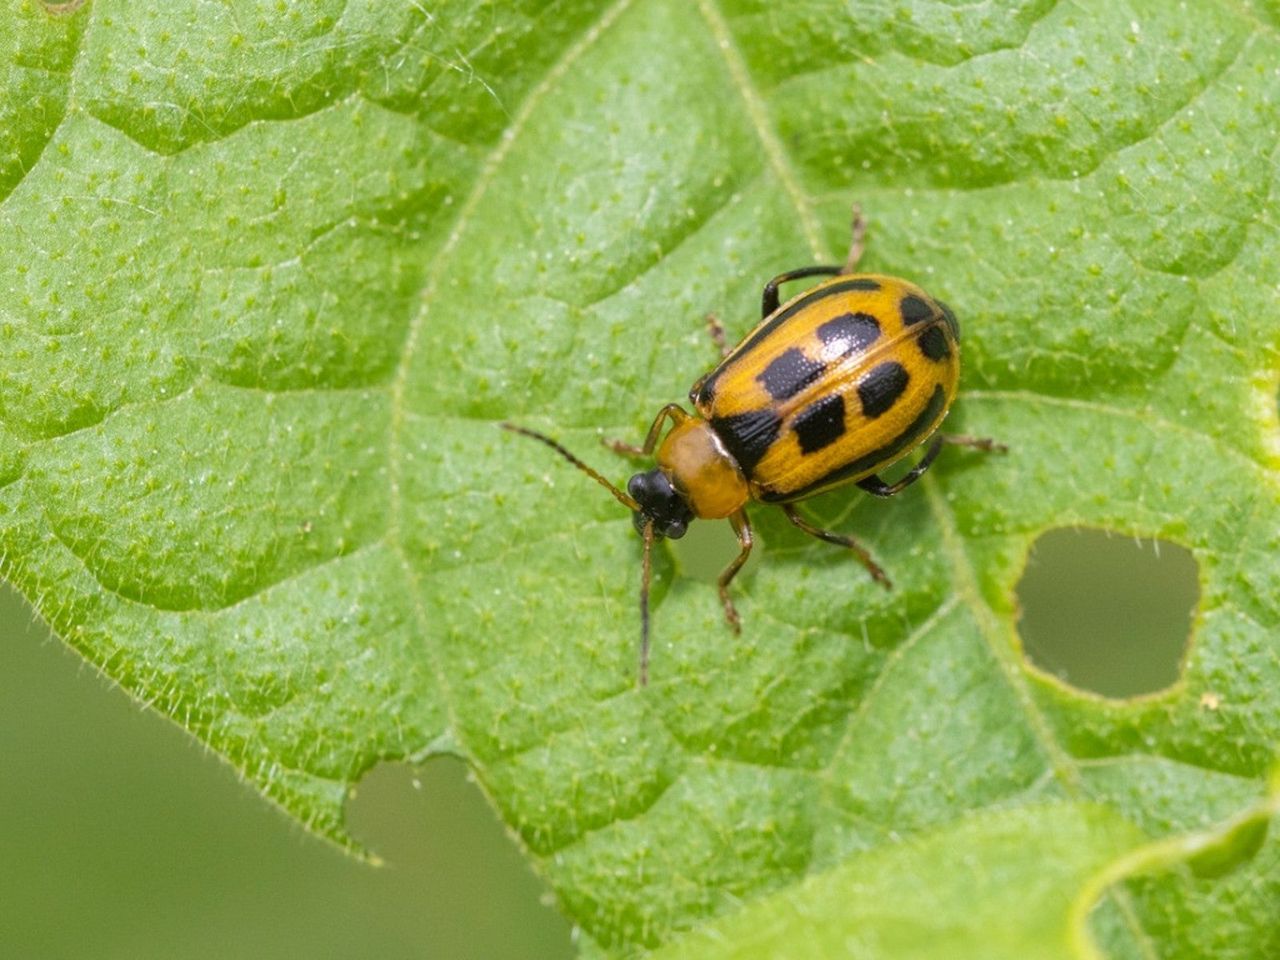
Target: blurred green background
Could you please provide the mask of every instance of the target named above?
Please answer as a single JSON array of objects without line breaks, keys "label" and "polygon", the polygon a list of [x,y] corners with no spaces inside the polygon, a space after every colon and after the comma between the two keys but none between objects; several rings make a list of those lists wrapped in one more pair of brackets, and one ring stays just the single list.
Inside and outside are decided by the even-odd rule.
[{"label": "blurred green background", "polygon": [[545,893],[458,760],[435,760],[417,769],[387,764],[367,775],[347,809],[352,834],[387,862],[379,868],[353,859],[308,834],[242,784],[228,766],[174,725],[114,688],[32,619],[30,608],[7,586],[0,590],[0,853],[0,957],[27,960],[313,958],[572,958],[569,924],[541,901]]},{"label": "blurred green background", "polygon": [[[357,958],[556,958],[573,956],[569,925],[544,903],[545,893],[458,761],[434,761],[418,769],[386,764],[366,777],[347,809],[351,832],[387,862],[380,868],[358,862],[306,834],[242,785],[228,767],[172,724],[129,700],[34,622],[26,603],[5,587],[0,593],[0,758],[0,954],[21,958]],[[1058,530],[1040,539],[1018,592],[1027,654],[1044,670],[1111,696],[1160,689],[1175,678],[1197,596],[1196,565],[1185,549],[1142,543],[1093,530]]]}]

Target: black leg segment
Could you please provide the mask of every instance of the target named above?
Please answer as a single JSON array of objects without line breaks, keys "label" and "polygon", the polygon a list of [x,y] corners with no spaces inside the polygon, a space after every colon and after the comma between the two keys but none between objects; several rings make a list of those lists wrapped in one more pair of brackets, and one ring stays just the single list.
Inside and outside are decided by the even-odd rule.
[{"label": "black leg segment", "polygon": [[762,297],[762,319],[767,317],[776,311],[779,305],[779,285],[793,280],[820,275],[839,275],[844,267],[829,265],[818,265],[790,271],[780,274],[769,281],[764,287]]},{"label": "black leg segment", "polygon": [[896,495],[920,478],[930,466],[944,445],[964,446],[989,452],[1006,452],[1008,447],[989,438],[972,437],[965,435],[937,435],[930,443],[922,459],[905,475],[894,484],[887,484],[876,475],[872,475],[856,482],[859,487],[872,495],[885,498]]},{"label": "black leg segment", "polygon": [[937,456],[945,442],[944,437],[938,436],[931,441],[922,459],[905,475],[893,484],[887,484],[874,474],[858,481],[857,485],[865,491],[875,496],[885,498],[892,497],[911,485],[925,473]]}]

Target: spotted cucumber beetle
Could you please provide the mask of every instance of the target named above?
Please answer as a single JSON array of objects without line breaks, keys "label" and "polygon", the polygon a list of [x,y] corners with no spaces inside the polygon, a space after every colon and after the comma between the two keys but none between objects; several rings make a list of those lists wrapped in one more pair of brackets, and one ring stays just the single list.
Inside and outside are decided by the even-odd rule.
[{"label": "spotted cucumber beetle", "polygon": [[[935,435],[917,464],[896,482],[887,483],[876,475],[934,435],[955,397],[959,372],[959,327],[953,311],[910,282],[890,276],[854,273],[864,247],[865,223],[855,205],[850,249],[844,265],[809,266],[777,275],[763,288],[761,321],[735,348],[725,346],[723,329],[713,315],[706,320],[723,357],[719,365],[695,382],[688,395],[696,415],[671,402],[658,412],[641,447],[606,440],[615,452],[638,456],[657,454],[657,467],[632,475],[624,492],[547,435],[507,422],[501,427],[544,443],[600,484],[628,509],[643,540],[639,684],[648,683],[651,557],[654,540],[681,538],[694,518],[728,519],[739,541],[740,552],[718,578],[719,593],[728,625],[737,633],[741,622],[727,588],[750,554],[754,535],[744,507],[752,500],[780,506],[791,523],[809,535],[852,551],[876,581],[889,588],[889,577],[853,537],[817,528],[799,514],[793,503],[850,482],[876,497],[893,497],[921,477],[946,443],[991,451],[1005,448],[988,438]],[[779,288],[782,283],[814,276],[831,276],[780,306]],[[667,420],[673,425],[659,445]]]}]

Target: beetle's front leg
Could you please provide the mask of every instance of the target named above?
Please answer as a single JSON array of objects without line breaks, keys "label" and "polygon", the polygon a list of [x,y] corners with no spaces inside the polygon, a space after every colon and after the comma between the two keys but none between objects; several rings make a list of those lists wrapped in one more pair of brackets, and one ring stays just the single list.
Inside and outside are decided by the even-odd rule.
[{"label": "beetle's front leg", "polygon": [[751,526],[745,511],[740,510],[728,518],[739,542],[740,553],[721,574],[718,579],[719,594],[728,624],[735,633],[741,633],[741,621],[728,591],[731,582],[748,559],[753,546],[753,535]]},{"label": "beetle's front leg", "polygon": [[668,418],[678,425],[690,419],[690,415],[674,402],[663,407],[656,416],[649,430],[643,445],[637,446],[616,439],[601,438],[602,444],[617,453],[630,456],[650,456],[656,447],[662,426]]}]

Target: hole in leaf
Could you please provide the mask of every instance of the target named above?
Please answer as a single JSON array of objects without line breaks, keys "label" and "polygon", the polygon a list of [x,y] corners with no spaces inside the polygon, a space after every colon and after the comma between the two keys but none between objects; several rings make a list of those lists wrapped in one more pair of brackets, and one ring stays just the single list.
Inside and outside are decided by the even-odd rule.
[{"label": "hole in leaf", "polygon": [[1026,656],[1033,665],[1080,689],[1109,697],[1122,698],[1160,691],[1177,681],[1191,632],[1192,616],[1199,597],[1198,565],[1187,549],[1167,541],[1139,542],[1100,530],[1056,529],[1043,534],[1033,545],[1027,567],[1015,591],[1021,610],[1019,629]]},{"label": "hole in leaf", "polygon": [[[386,872],[417,890],[419,896],[436,904],[446,915],[468,916],[469,943],[439,944],[440,955],[456,955],[455,950],[475,956],[568,957],[571,953],[567,923],[549,907],[543,884],[533,873],[471,779],[466,764],[454,757],[440,756],[414,767],[403,763],[380,763],[367,773],[352,792],[346,806],[346,825],[352,836],[387,862]],[[518,945],[508,934],[520,930]]]}]

